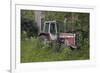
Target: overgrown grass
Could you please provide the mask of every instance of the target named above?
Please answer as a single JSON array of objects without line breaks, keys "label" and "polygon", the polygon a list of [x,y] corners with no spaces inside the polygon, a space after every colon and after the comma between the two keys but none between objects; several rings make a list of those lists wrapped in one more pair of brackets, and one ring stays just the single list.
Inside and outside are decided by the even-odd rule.
[{"label": "overgrown grass", "polygon": [[32,38],[34,39],[21,40],[21,63],[37,62],[54,61],[58,61],[71,60],[84,60],[89,59],[89,46],[87,45],[83,45],[83,47],[79,49],[73,50],[73,51],[69,48],[62,48],[59,52],[55,51],[55,49],[54,48],[50,48],[48,45],[44,45],[40,42],[38,38]]}]

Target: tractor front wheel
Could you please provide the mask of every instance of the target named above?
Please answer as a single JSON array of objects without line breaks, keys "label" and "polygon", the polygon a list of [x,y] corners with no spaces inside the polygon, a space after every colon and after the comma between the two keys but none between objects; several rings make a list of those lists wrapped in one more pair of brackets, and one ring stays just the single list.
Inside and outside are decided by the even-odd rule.
[{"label": "tractor front wheel", "polygon": [[39,36],[40,41],[44,44],[48,44],[48,40],[47,36],[43,35]]}]

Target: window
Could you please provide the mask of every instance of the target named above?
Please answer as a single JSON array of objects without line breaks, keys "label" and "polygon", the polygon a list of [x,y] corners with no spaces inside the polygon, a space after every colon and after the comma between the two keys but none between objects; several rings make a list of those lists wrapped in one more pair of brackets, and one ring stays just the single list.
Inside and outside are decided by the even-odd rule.
[{"label": "window", "polygon": [[52,34],[56,34],[56,29],[55,25],[57,25],[55,23],[51,23],[50,28],[50,33]]},{"label": "window", "polygon": [[49,28],[49,23],[45,23],[44,32],[48,32]]}]

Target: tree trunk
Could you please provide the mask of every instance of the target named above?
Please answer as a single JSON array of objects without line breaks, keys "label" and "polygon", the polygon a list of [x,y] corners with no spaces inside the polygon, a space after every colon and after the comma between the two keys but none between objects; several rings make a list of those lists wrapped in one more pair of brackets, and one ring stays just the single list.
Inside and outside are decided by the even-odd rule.
[{"label": "tree trunk", "polygon": [[38,27],[39,32],[41,32],[41,11],[36,11],[34,12],[35,14],[35,21]]}]

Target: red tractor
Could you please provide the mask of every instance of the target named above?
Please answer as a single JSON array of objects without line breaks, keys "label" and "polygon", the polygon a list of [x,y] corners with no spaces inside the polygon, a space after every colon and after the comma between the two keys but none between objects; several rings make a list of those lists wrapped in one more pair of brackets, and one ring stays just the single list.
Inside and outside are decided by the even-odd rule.
[{"label": "red tractor", "polygon": [[73,33],[59,32],[59,28],[58,30],[59,27],[57,23],[55,22],[57,21],[45,21],[44,24],[43,31],[39,33],[40,40],[41,39],[42,39],[44,44],[48,43],[51,44],[56,41],[56,43],[59,43],[60,45],[63,44],[67,47],[77,48],[76,43],[76,35],[77,34]]}]

